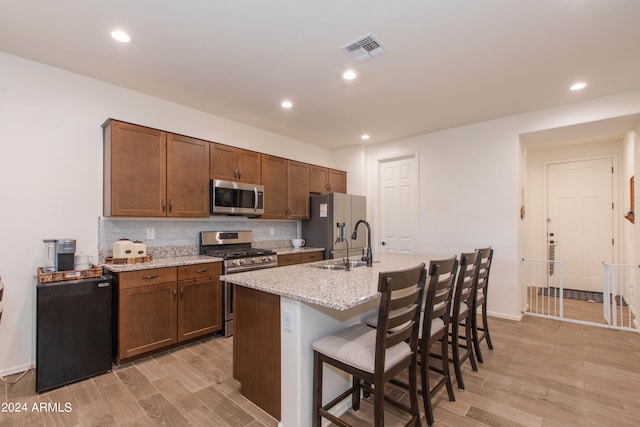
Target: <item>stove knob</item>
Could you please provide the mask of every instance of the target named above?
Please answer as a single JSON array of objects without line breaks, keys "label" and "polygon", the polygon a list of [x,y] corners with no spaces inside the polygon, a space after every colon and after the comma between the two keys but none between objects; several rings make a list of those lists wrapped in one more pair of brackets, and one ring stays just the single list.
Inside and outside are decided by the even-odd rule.
[{"label": "stove knob", "polygon": [[245,261],[244,259],[240,259],[239,262],[240,265],[242,265],[246,262]]},{"label": "stove knob", "polygon": [[251,258],[251,263],[255,263],[256,262],[256,258]]},{"label": "stove knob", "polygon": [[267,257],[265,256],[262,257],[262,262],[266,262],[267,261]]},{"label": "stove knob", "polygon": [[237,260],[232,260],[232,265],[237,265]]},{"label": "stove knob", "polygon": [[273,261],[273,257],[271,256],[269,256],[268,259],[269,262]]}]

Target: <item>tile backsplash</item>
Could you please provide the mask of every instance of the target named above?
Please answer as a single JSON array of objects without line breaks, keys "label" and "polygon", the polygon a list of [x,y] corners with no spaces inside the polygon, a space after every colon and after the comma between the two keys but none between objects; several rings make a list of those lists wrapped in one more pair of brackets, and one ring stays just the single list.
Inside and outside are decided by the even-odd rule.
[{"label": "tile backsplash", "polygon": [[[273,220],[255,220],[243,218],[223,217],[213,217],[207,220],[169,219],[125,219],[99,218],[98,231],[98,250],[99,262],[103,262],[104,258],[112,255],[112,247],[114,242],[125,237],[131,240],[140,240],[146,244],[148,253],[157,258],[186,255],[194,255],[198,253],[199,235],[200,231],[220,231],[253,230],[254,246],[259,247],[273,248],[289,246],[292,238],[300,237],[301,221]],[[147,233],[148,229],[153,229],[154,239],[147,239]]]}]

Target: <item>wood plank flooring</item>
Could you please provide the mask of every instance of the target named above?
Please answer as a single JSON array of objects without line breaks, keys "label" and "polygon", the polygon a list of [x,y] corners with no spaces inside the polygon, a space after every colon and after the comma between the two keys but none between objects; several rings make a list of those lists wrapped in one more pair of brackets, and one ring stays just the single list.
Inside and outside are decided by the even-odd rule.
[{"label": "wood plank flooring", "polygon": [[[573,299],[563,298],[563,303],[564,307],[563,314],[564,318],[574,320],[590,322],[607,325],[603,312],[603,304]],[[538,293],[538,288],[528,287],[527,292],[528,312],[556,317],[560,317],[560,298],[553,296],[545,296]],[[612,303],[610,307],[610,312],[616,314],[614,317],[612,313],[612,322],[615,319],[616,325],[624,327],[634,327],[633,322],[635,318],[627,305],[616,304]]]},{"label": "wood plank flooring", "polygon": [[[436,426],[527,426],[546,427],[569,426],[640,426],[640,334],[527,316],[520,322],[491,318],[490,325],[495,350],[490,352],[483,343],[484,362],[475,373],[466,362],[463,373],[467,390],[456,390],[456,402],[449,402],[444,391],[434,401]],[[112,372],[38,395],[34,393],[35,374],[31,372],[14,385],[0,385],[1,409],[8,410],[8,404],[26,404],[27,412],[0,412],[0,426],[147,426],[156,425],[179,426],[278,426],[276,421],[240,395],[238,383],[232,379],[232,338],[213,337],[114,368]],[[372,425],[373,409],[366,398],[359,411],[346,413],[343,418],[357,426]],[[406,418],[387,404],[386,426],[400,426]],[[404,391],[389,387],[388,393],[397,399],[407,399]],[[32,409],[46,403],[52,406],[42,412]],[[65,404],[71,409],[65,413]]]}]

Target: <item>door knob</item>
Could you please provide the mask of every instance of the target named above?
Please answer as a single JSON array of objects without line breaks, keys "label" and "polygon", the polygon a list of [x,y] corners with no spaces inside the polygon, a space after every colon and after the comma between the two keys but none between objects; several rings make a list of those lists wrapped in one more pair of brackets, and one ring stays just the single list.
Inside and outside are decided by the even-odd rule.
[{"label": "door knob", "polygon": [[382,241],[381,244],[382,246],[386,245],[386,242]]}]

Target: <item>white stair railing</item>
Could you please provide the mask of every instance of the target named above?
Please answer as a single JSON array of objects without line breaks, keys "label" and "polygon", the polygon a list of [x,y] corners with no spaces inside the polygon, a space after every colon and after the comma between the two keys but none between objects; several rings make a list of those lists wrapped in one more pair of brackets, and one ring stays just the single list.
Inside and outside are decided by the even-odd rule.
[{"label": "white stair railing", "polygon": [[639,273],[640,265],[620,264],[615,264],[603,263],[603,313],[605,320],[610,326],[623,329],[631,329],[636,330],[640,329],[636,315],[636,298],[635,294],[638,287]]}]

